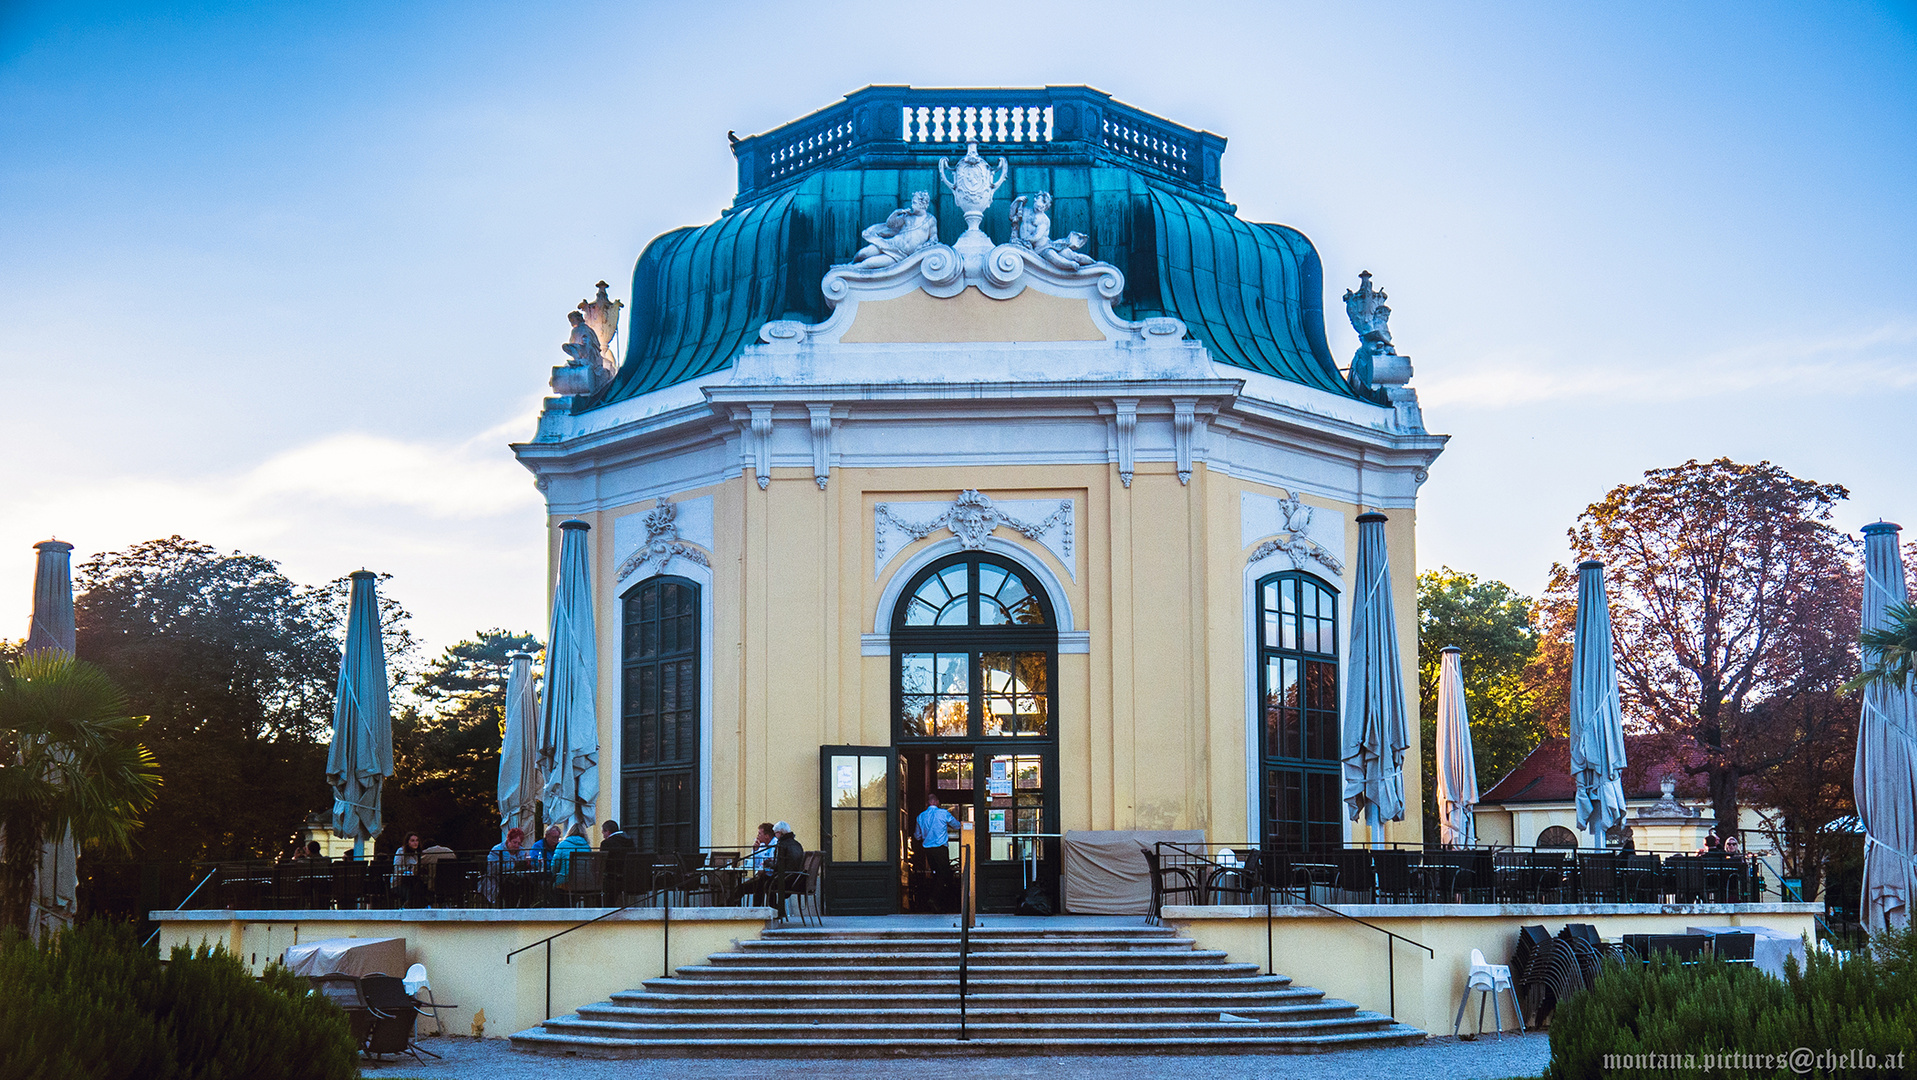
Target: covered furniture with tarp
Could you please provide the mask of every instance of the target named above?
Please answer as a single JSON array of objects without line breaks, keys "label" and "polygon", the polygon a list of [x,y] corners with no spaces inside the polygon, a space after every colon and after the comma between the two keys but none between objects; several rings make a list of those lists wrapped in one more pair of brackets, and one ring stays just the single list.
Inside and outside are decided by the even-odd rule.
[{"label": "covered furniture with tarp", "polygon": [[300,943],[287,947],[281,962],[296,975],[317,976],[332,974],[365,975],[374,973],[393,974],[407,971],[405,939],[398,937],[378,938],[332,938]]},{"label": "covered furniture with tarp", "polygon": [[1161,843],[1204,844],[1203,830],[1125,830],[1121,831],[1069,831],[1064,834],[1061,881],[1061,901],[1065,912],[1073,914],[1153,914],[1152,876],[1145,854]]}]

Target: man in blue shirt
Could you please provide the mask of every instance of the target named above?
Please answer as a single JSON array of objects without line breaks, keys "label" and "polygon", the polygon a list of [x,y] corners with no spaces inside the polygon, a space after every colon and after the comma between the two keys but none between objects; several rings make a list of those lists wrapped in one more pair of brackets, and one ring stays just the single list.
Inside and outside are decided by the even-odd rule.
[{"label": "man in blue shirt", "polygon": [[932,874],[934,905],[942,909],[956,884],[951,869],[948,848],[951,833],[959,828],[959,822],[951,813],[943,808],[939,794],[934,791],[927,795],[927,807],[917,816],[915,828],[922,864]]}]

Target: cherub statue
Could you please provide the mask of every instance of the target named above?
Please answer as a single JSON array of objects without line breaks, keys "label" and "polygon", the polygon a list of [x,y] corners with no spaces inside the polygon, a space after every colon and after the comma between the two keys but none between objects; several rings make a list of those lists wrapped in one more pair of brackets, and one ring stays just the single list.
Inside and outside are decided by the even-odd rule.
[{"label": "cherub statue", "polygon": [[854,265],[861,269],[877,269],[896,264],[928,244],[938,242],[936,216],[930,212],[931,198],[928,191],[912,192],[908,206],[895,211],[884,221],[865,228],[861,235],[866,244],[854,255]]},{"label": "cherub statue", "polygon": [[1050,192],[1040,191],[1029,195],[1020,195],[1013,199],[1010,205],[1011,242],[1036,252],[1043,252],[1053,244],[1050,234],[1051,221],[1049,211],[1054,203]]},{"label": "cherub statue", "polygon": [[1081,232],[1073,231],[1061,240],[1051,242],[1038,253],[1046,260],[1058,268],[1069,271],[1075,271],[1092,264],[1095,260],[1083,251],[1089,240],[1088,236]]}]

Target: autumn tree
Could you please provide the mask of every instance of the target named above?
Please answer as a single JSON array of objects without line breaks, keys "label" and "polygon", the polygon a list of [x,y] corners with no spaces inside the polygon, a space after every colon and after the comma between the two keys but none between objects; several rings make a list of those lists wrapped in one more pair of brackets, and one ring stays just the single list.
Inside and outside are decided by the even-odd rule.
[{"label": "autumn tree", "polygon": [[[1445,568],[1418,575],[1419,667],[1424,784],[1427,791],[1435,790],[1437,698],[1443,648],[1459,647],[1478,784],[1486,792],[1534,749],[1546,734],[1524,674],[1537,649],[1538,635],[1532,621],[1531,601],[1504,583]],[[1436,799],[1429,799],[1425,807],[1427,835],[1437,835]]]},{"label": "autumn tree", "polygon": [[388,836],[418,830],[427,841],[459,849],[488,848],[498,841],[497,777],[503,734],[509,654],[516,651],[538,652],[541,646],[534,636],[493,628],[450,647],[426,667],[412,687],[415,700],[396,712],[394,719],[395,774],[387,788]]},{"label": "autumn tree", "polygon": [[[1691,772],[1705,774],[1716,819],[1734,828],[1740,804],[1740,781],[1782,766],[1815,740],[1835,737],[1830,723],[1794,724],[1785,720],[1791,708],[1841,684],[1843,667],[1822,644],[1855,606],[1853,543],[1829,524],[1834,505],[1848,496],[1844,487],[1800,479],[1765,461],[1751,466],[1722,459],[1648,471],[1640,483],[1619,486],[1584,511],[1569,534],[1576,558],[1604,561],[1616,642],[1616,659],[1626,714],[1636,723],[1702,753]],[[1569,655],[1569,621],[1575,605],[1576,571],[1558,563],[1546,595],[1548,649]]]}]

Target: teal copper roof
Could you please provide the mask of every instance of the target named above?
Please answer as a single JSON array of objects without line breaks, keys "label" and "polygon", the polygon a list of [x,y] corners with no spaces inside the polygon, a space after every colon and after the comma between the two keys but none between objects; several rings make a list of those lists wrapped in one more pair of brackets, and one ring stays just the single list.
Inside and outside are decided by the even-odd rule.
[{"label": "teal copper roof", "polygon": [[[859,92],[835,107],[738,144],[741,190],[733,208],[713,224],[675,230],[649,243],[635,268],[626,357],[614,381],[581,409],[609,404],[725,369],[769,319],[820,322],[830,314],[819,285],[826,270],[858,250],[860,230],[904,204],[913,191],[931,191],[942,237],[948,244],[964,230],[963,218],[936,177],[936,161],[964,153],[950,142],[907,142],[900,137],[904,118],[918,122],[914,136],[931,132],[928,100],[975,102],[970,134],[1041,136],[980,146],[982,156],[1009,158],[1012,171],[981,226],[991,237],[1009,236],[1008,206],[1018,193],[1051,191],[1053,233],[1085,232],[1092,256],[1117,265],[1126,275],[1126,291],[1113,307],[1125,319],[1167,314],[1182,319],[1218,362],[1332,392],[1373,401],[1372,391],[1351,389],[1331,358],[1324,332],[1322,266],[1311,241],[1292,227],[1240,221],[1216,180],[1224,139],[1167,123],[1084,88],[1048,88],[1044,91],[922,91],[882,86]],[[1050,101],[1045,111],[1018,101]],[[997,126],[981,128],[980,113]]]}]

